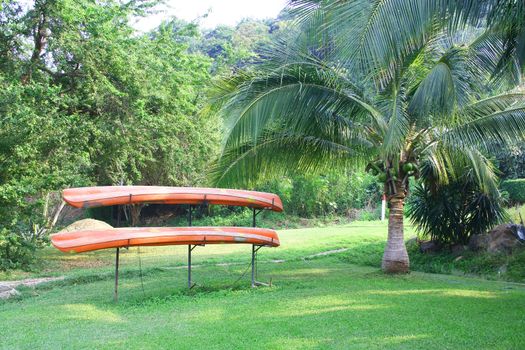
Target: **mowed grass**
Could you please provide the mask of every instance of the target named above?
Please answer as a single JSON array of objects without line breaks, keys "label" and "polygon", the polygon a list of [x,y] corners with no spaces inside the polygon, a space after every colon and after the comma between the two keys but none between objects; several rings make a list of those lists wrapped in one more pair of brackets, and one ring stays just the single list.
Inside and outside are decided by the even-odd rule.
[{"label": "mowed grass", "polygon": [[[377,268],[358,266],[349,261],[374,261],[386,234],[386,226],[377,223],[367,224],[358,223],[345,227],[280,231],[282,246],[275,249],[265,249],[261,252],[259,268],[260,280],[272,282],[272,287],[249,288],[249,246],[209,246],[196,248],[194,256],[194,278],[198,285],[189,292],[186,288],[185,249],[174,250],[161,247],[142,249],[140,257],[143,272],[142,285],[138,267],[139,261],[137,252],[131,250],[123,255],[122,274],[119,303],[113,303],[112,254],[101,252],[83,257],[66,255],[62,263],[52,250],[45,253],[57,259],[49,266],[59,266],[68,279],[32,289],[23,289],[20,298],[0,303],[0,348],[11,349],[23,348],[172,349],[406,349],[521,349],[525,347],[525,289],[523,285],[452,276],[417,273],[401,276],[385,276]],[[317,252],[350,247],[349,251],[303,259]],[[215,265],[219,262],[229,262],[231,265]],[[351,253],[352,249],[359,252],[359,256]],[[78,257],[74,265],[69,260]],[[99,261],[89,266],[89,260]]]}]

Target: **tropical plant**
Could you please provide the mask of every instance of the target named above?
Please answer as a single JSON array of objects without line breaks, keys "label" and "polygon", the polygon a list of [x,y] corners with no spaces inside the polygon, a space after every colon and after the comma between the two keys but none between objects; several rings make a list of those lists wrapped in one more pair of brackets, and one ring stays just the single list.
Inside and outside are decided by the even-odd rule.
[{"label": "tropical plant", "polygon": [[498,192],[486,193],[480,190],[474,174],[466,170],[463,175],[447,184],[436,184],[431,178],[426,181],[416,185],[409,200],[407,213],[412,222],[418,226],[422,234],[429,237],[433,241],[446,245],[461,244],[467,244],[471,235],[484,233],[495,225],[507,219],[503,199]]},{"label": "tropical plant", "polygon": [[485,25],[482,16],[476,17],[466,10],[467,2],[388,0],[384,1],[293,1],[291,6],[301,28],[296,36],[276,45],[270,57],[256,72],[239,73],[222,81],[218,86],[213,108],[226,118],[227,132],[222,154],[212,174],[218,184],[252,183],[261,178],[297,169],[306,172],[361,166],[378,175],[378,180],[383,183],[389,206],[388,239],[381,266],[385,272],[409,272],[409,261],[403,237],[403,212],[410,177],[423,178],[431,177],[436,183],[445,184],[460,175],[461,169],[469,169],[484,194],[497,193],[494,170],[485,154],[496,142],[503,144],[523,138],[525,130],[525,92],[509,90],[520,82],[520,71],[515,51],[509,52],[503,33]]}]

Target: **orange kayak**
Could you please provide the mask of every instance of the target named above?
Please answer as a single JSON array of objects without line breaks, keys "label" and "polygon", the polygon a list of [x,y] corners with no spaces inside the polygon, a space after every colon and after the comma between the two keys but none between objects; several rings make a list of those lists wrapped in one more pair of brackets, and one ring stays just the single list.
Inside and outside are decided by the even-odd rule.
[{"label": "orange kayak", "polygon": [[185,245],[216,244],[228,244],[243,243],[276,247],[280,245],[276,231],[270,229],[243,227],[146,227],[142,228],[119,228],[99,230],[86,230],[55,234],[51,236],[51,242],[58,249],[64,252],[74,252],[78,253],[102,249],[135,246]]},{"label": "orange kayak", "polygon": [[177,187],[145,186],[103,186],[101,187],[86,187],[65,189],[63,192],[63,199],[69,204],[75,207],[80,208],[144,203],[165,204],[213,204],[237,206],[243,206],[264,209],[269,209],[280,212],[284,209],[279,196],[269,193],[252,191],[229,189],[205,188]]}]

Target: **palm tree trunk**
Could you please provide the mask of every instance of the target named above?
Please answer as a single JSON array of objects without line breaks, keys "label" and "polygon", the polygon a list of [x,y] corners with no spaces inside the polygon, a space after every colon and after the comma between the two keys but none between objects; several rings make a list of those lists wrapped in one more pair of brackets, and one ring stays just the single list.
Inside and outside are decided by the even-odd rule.
[{"label": "palm tree trunk", "polygon": [[389,200],[390,206],[388,229],[388,238],[382,261],[382,270],[386,273],[405,273],[409,272],[409,259],[404,240],[403,211],[405,198],[406,194],[404,186],[396,180],[396,194],[392,195]]}]

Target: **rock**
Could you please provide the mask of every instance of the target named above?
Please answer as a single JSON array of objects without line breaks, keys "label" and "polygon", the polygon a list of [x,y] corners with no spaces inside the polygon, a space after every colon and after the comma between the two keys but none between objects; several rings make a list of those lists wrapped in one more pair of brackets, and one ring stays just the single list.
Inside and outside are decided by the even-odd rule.
[{"label": "rock", "polygon": [[113,228],[113,227],[105,222],[93,219],[84,219],[75,222],[58,232],[59,234],[68,232],[84,230],[110,229]]},{"label": "rock", "polygon": [[13,296],[16,296],[20,294],[15,288],[19,286],[24,286],[34,288],[38,285],[44,283],[62,280],[66,277],[60,276],[58,277],[50,277],[27,279],[23,280],[7,281],[0,281],[0,299],[7,299]]},{"label": "rock", "polygon": [[20,294],[16,289],[12,288],[4,288],[0,287],[0,299],[7,299],[13,296],[16,296]]},{"label": "rock", "polygon": [[503,224],[497,226],[492,230],[488,233],[489,239],[487,251],[493,253],[510,253],[515,247],[523,245],[518,239],[516,233],[518,225],[508,224]]},{"label": "rock", "polygon": [[465,247],[461,244],[455,244],[450,247],[452,254],[456,255],[460,255],[465,251]]},{"label": "rock", "polygon": [[441,248],[440,244],[434,241],[428,240],[430,241],[420,241],[419,246],[421,252],[424,253],[433,253],[437,252],[441,250]]},{"label": "rock", "polygon": [[470,236],[469,240],[468,245],[469,250],[474,251],[483,251],[487,250],[489,242],[489,238],[490,238],[488,234],[475,234]]}]

